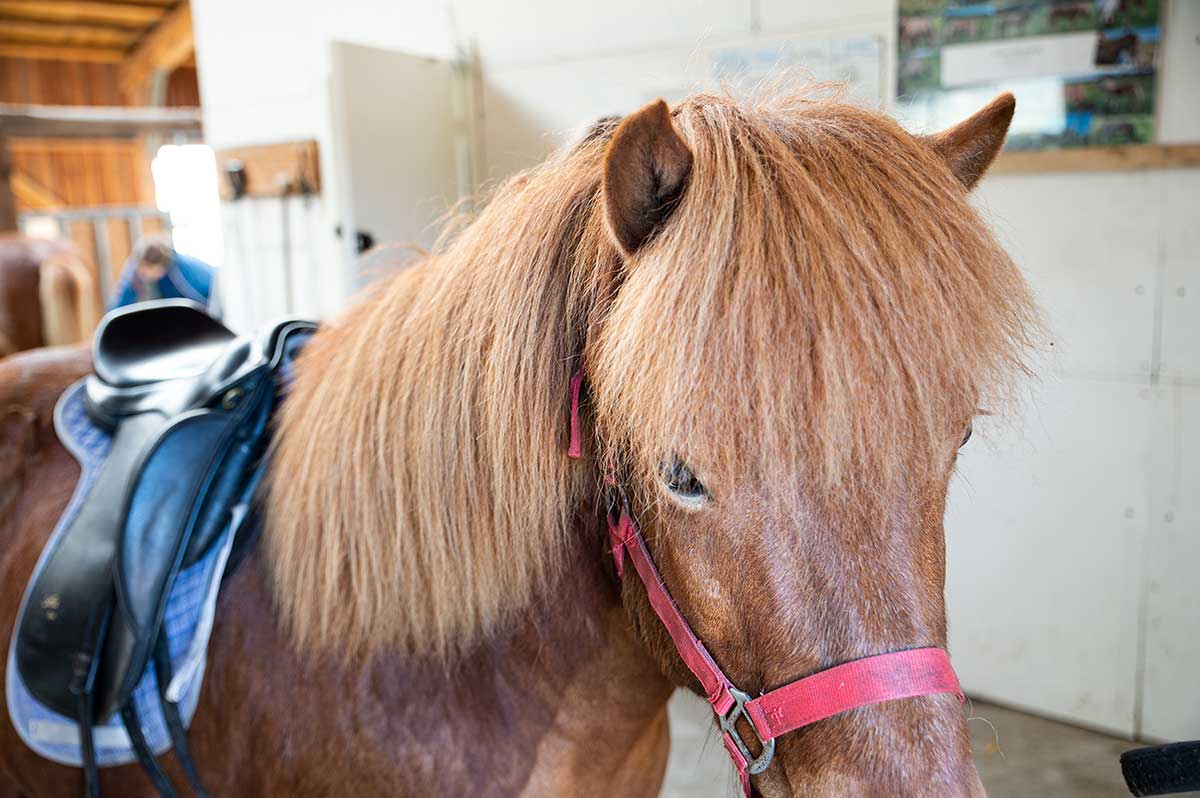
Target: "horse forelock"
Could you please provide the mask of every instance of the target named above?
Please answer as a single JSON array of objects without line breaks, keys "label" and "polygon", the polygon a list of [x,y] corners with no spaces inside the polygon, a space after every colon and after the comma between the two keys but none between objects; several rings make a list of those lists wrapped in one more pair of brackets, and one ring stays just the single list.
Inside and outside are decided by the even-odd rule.
[{"label": "horse forelock", "polygon": [[600,441],[650,483],[664,459],[680,456],[697,472],[737,473],[744,479],[787,481],[844,502],[884,501],[926,465],[944,464],[976,409],[1003,407],[1017,376],[1028,373],[1026,359],[1040,323],[1025,280],[968,201],[967,192],[932,148],[881,114],[842,104],[786,95],[747,105],[718,96],[700,96],[677,106],[674,122],[695,153],[695,163],[686,192],[660,235],[634,257],[600,334],[589,342],[588,361]]},{"label": "horse forelock", "polygon": [[623,266],[609,238],[599,197],[606,138],[589,139],[502,186],[479,217],[318,334],[303,353],[281,416],[269,482],[265,540],[280,614],[300,645],[353,654],[391,647],[448,660],[492,635],[556,578],[566,559],[577,509],[595,485],[595,471],[566,459],[567,381],[583,347],[602,457],[619,453],[647,472],[673,453],[705,468],[746,467],[764,474],[799,468],[830,493],[879,490],[944,444],[948,418],[968,415],[1019,371],[1036,317],[1027,287],[935,152],[885,117],[841,104],[786,96],[756,104],[705,94],[677,106],[674,121],[696,157],[687,189],[662,230]]}]

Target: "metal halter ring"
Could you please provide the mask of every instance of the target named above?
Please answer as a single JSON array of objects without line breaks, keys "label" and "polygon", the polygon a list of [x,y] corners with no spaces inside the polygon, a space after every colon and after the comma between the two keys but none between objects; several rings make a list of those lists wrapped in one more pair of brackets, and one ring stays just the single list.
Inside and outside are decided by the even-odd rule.
[{"label": "metal halter ring", "polygon": [[[728,691],[735,703],[726,715],[717,715],[721,730],[733,741],[748,764],[748,772],[752,775],[756,775],[764,771],[772,761],[775,748],[775,738],[764,741],[758,737],[758,732],[745,709],[745,705],[751,701],[751,697],[738,689],[729,686]],[[762,750],[757,757],[749,750],[736,727],[737,719],[744,717],[758,740]]]}]

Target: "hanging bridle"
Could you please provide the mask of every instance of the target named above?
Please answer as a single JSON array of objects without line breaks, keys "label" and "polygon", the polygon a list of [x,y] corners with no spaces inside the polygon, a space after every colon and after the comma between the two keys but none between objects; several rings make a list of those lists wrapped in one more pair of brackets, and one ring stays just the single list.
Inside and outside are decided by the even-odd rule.
[{"label": "hanging bridle", "polygon": [[[693,631],[672,598],[647,547],[630,506],[626,491],[612,475],[606,475],[609,539],[618,578],[622,578],[627,555],[645,587],[651,605],[670,636],[684,664],[699,681],[721,727],[724,745],[733,761],[745,798],[751,798],[751,776],[763,772],[773,760],[776,738],[823,719],[870,704],[939,693],[953,693],[963,702],[964,696],[946,651],[936,646],[885,653],[836,665],[753,698],[733,685]],[[583,376],[581,368],[570,379],[570,441],[567,454],[574,459],[582,456],[582,435],[579,407]],[[759,754],[752,752],[737,727],[738,720],[746,720],[758,740]]]}]

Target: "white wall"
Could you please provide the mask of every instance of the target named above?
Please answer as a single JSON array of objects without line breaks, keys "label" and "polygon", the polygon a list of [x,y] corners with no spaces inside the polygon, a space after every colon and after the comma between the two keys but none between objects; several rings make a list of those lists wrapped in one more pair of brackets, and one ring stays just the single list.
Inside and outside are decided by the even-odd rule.
[{"label": "white wall", "polygon": [[[1200,170],[1171,172],[987,177],[976,202],[1011,249],[1042,299],[1055,342],[1035,392],[1009,424],[984,433],[965,450],[953,489],[947,522],[952,648],[966,688],[987,697],[1127,734],[1200,737],[1200,582],[1194,575],[1200,547]],[[477,42],[484,69],[483,122],[486,168],[496,177],[533,163],[598,116],[626,112],[660,94],[672,97],[705,80],[710,53],[724,46],[868,36],[882,41],[881,100],[893,100],[895,0],[698,0],[610,0],[606,2],[448,0],[433,4],[377,4],[365,0],[235,3],[230,0],[193,0],[207,133],[214,146],[316,136],[328,158],[328,43],[331,38],[446,57],[457,43]],[[1200,1],[1176,0],[1171,8],[1161,82],[1160,138],[1165,141],[1200,141]],[[328,228],[336,202],[327,178],[322,214]]]},{"label": "white wall", "polygon": [[[1193,571],[1200,556],[1200,402],[1196,402],[1200,378],[1200,169],[1107,174],[992,176],[978,190],[977,202],[1037,290],[1053,333],[1055,350],[1018,421],[997,432],[990,447],[970,447],[961,458],[947,522],[949,555],[948,593],[956,664],[968,689],[989,698],[1128,735],[1173,739],[1200,737],[1200,582]],[[1200,2],[1175,2],[1169,6],[1159,101],[1159,138],[1165,142],[1200,142]]]},{"label": "white wall", "polygon": [[[600,116],[627,113],[660,96],[672,101],[698,88],[714,85],[712,56],[730,48],[772,48],[782,44],[821,46],[832,37],[851,39],[874,37],[883,56],[875,74],[859,75],[859,101],[880,106],[892,96],[892,81],[886,77],[892,58],[895,21],[894,4],[880,0],[854,0],[837,4],[778,0],[705,0],[701,2],[620,0],[605,3],[602,11],[589,2],[570,5],[552,0],[539,0],[502,6],[481,0],[456,0],[462,33],[478,43],[484,66],[484,116],[486,169],[492,176],[501,176],[536,163]],[[838,77],[818,71],[812,76],[820,80]]]},{"label": "white wall", "polygon": [[[1175,445],[1183,419],[1174,407],[1173,384],[1162,376],[1161,339],[1174,333],[1161,310],[1176,286],[1165,285],[1166,250],[1183,242],[1186,229],[1169,221],[1190,208],[1173,190],[1176,186],[1200,187],[1200,172],[1193,171],[991,177],[979,189],[977,202],[1030,280],[1046,313],[1054,346],[1020,414],[962,453],[947,522],[949,556],[948,593],[956,664],[968,689],[986,697],[1128,735],[1140,732],[1163,737],[1200,733],[1200,706],[1178,702],[1182,695],[1197,695],[1200,647],[1186,654],[1192,673],[1159,685],[1173,697],[1186,723],[1170,722],[1157,707],[1141,709],[1143,665],[1162,658],[1143,646],[1152,622],[1145,600],[1146,586],[1164,575],[1147,557],[1161,536],[1160,518],[1174,510],[1160,487],[1176,478],[1183,462]],[[1185,648],[1197,624],[1176,614],[1171,629]],[[1200,276],[1194,249],[1188,274],[1177,280],[1195,286]],[[1186,592],[1196,589],[1177,574],[1170,582]]]},{"label": "white wall", "polygon": [[[445,58],[453,56],[452,14],[445,3],[386,3],[352,0],[332,3],[313,0],[194,0],[192,4],[206,143],[216,148],[307,139],[318,140],[323,186],[319,198],[289,200],[287,212],[275,201],[248,200],[224,207],[226,229],[236,231],[227,244],[227,262],[222,285],[227,315],[235,326],[248,327],[283,313],[328,315],[344,305],[353,282],[342,256],[343,246],[333,232],[339,221],[335,145],[330,77],[333,42],[340,41]],[[281,285],[285,268],[291,272],[293,302],[266,287]],[[285,212],[291,217],[291,246],[284,253],[282,218]]]}]

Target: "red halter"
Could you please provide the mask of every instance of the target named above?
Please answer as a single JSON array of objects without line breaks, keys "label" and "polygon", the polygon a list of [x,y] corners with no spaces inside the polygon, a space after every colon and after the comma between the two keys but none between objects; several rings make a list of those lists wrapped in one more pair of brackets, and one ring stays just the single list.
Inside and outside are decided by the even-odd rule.
[{"label": "red halter", "polygon": [[[724,746],[733,760],[745,797],[751,798],[750,776],[763,772],[773,759],[776,737],[823,719],[870,704],[937,693],[953,693],[963,702],[963,693],[944,648],[923,648],[885,653],[837,665],[753,698],[733,686],[691,628],[672,598],[646,546],[623,490],[612,484],[617,500],[608,515],[610,543],[618,577],[622,577],[627,554],[645,587],[651,605],[671,637],[683,662],[699,681],[722,729]],[[576,459],[582,454],[579,406],[582,372],[578,371],[570,378],[571,406],[569,455]],[[735,726],[742,717],[748,722],[758,739],[761,753],[754,755]]]}]

